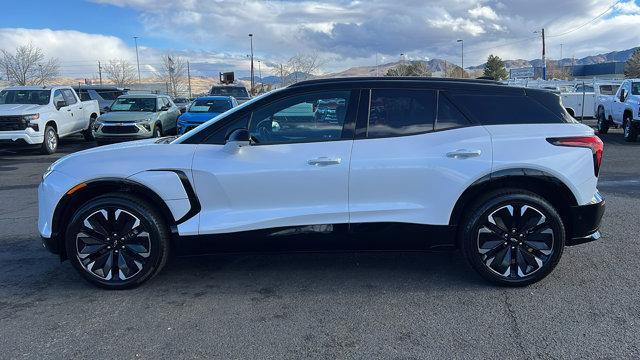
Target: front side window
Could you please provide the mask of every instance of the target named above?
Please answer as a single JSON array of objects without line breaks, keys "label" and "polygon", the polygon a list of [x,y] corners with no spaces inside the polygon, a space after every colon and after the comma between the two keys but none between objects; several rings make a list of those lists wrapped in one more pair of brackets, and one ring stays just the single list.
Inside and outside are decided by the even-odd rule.
[{"label": "front side window", "polygon": [[129,111],[152,112],[156,112],[156,98],[130,98],[126,97],[124,98],[118,98],[111,106],[111,111]]},{"label": "front side window", "polygon": [[436,93],[434,90],[390,89],[372,89],[371,96],[367,134],[368,138],[410,135],[432,131],[434,126],[434,119],[436,99]]},{"label": "front side window", "polygon": [[636,95],[640,95],[640,82],[633,82],[631,88],[631,94]]},{"label": "front side window", "polygon": [[60,101],[66,102],[66,101],[61,90],[55,90],[54,93],[53,100],[54,106],[57,106]]},{"label": "front side window", "polygon": [[329,141],[341,139],[343,126],[345,122],[347,110],[349,103],[350,91],[324,91],[294,96],[280,100],[260,108],[253,112],[250,123],[249,130],[253,140],[257,144],[272,144]]}]

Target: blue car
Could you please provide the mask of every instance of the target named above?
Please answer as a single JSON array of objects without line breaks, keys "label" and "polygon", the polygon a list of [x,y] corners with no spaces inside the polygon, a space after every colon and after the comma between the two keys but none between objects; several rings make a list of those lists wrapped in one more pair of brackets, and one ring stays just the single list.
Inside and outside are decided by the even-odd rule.
[{"label": "blue car", "polygon": [[184,114],[183,114],[178,118],[177,127],[177,132],[179,136],[191,130],[201,124],[238,105],[237,100],[231,96],[203,96],[195,99]]}]

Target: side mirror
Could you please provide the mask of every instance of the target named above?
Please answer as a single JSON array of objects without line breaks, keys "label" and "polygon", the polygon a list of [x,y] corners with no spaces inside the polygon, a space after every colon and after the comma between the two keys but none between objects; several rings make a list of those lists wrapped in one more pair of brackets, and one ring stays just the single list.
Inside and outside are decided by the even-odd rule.
[{"label": "side mirror", "polygon": [[182,113],[182,114],[186,112],[186,108],[180,108],[180,113]]},{"label": "side mirror", "polygon": [[67,105],[66,101],[62,100],[58,101],[57,101],[55,105],[57,110],[61,109],[62,108],[67,106]]},{"label": "side mirror", "polygon": [[165,111],[169,110],[169,107],[166,105],[165,105],[161,107],[160,110],[161,111]]},{"label": "side mirror", "polygon": [[625,93],[625,89],[621,89],[620,94],[620,98],[618,99],[622,102],[624,102],[626,94]]},{"label": "side mirror", "polygon": [[232,148],[239,148],[250,145],[250,134],[247,129],[241,128],[243,129],[237,129],[232,131],[227,137],[225,147]]},{"label": "side mirror", "polygon": [[102,109],[103,113],[106,113],[110,111],[110,107],[108,106],[106,106]]}]

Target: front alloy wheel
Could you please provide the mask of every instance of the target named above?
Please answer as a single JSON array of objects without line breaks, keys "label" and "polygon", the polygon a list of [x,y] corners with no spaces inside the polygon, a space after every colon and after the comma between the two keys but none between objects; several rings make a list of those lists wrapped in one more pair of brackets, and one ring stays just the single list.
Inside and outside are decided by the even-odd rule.
[{"label": "front alloy wheel", "polygon": [[119,289],[137,286],[157,273],[164,265],[168,256],[169,236],[163,219],[143,200],[127,194],[115,193],[99,197],[89,202],[76,212],[66,232],[66,249],[70,260],[85,279],[99,286],[112,289]]},{"label": "front alloy wheel", "polygon": [[136,216],[125,210],[111,207],[94,212],[84,219],[82,227],[76,236],[76,254],[84,269],[89,273],[102,280],[108,280],[126,281],[140,272],[151,254],[151,242],[149,232]]},{"label": "front alloy wheel", "polygon": [[515,286],[528,285],[545,277],[553,270],[560,258],[564,247],[565,232],[561,217],[550,203],[537,195],[523,190],[513,189],[494,192],[482,198],[472,206],[470,214],[462,225],[460,243],[464,255],[470,265],[485,279],[502,285]]}]

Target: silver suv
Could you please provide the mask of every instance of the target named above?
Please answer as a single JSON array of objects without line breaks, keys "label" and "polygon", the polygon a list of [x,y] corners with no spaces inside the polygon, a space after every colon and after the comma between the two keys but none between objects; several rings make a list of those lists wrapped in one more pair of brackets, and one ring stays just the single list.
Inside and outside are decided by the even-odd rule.
[{"label": "silver suv", "polygon": [[100,116],[94,126],[94,133],[97,143],[103,143],[143,139],[175,133],[177,118],[180,114],[180,110],[172,101],[169,96],[152,94],[132,94],[119,96],[111,106],[108,112]]}]

